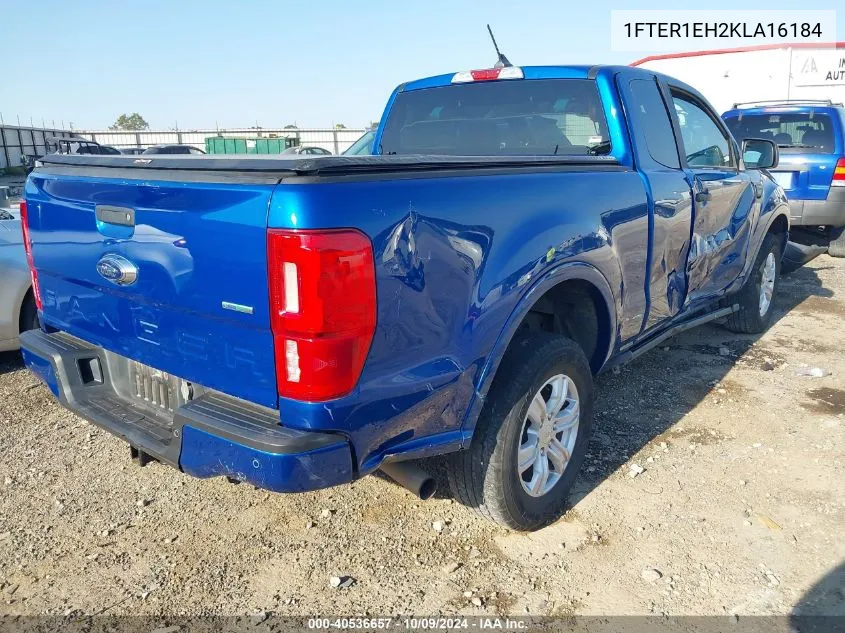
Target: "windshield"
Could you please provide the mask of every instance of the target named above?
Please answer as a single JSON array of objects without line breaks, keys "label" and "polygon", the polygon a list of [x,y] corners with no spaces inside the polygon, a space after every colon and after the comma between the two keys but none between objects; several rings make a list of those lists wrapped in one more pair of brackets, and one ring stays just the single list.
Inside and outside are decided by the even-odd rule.
[{"label": "windshield", "polygon": [[539,80],[508,80],[459,84],[399,93],[395,100],[382,136],[380,154],[501,155],[585,155],[610,153],[610,143],[603,109],[594,80],[582,79],[543,79]]},{"label": "windshield", "polygon": [[372,154],[372,146],[375,134],[375,131],[368,131],[352,144],[348,149],[343,152],[343,155],[368,155]]},{"label": "windshield", "polygon": [[740,141],[746,138],[760,138],[775,141],[782,153],[823,154],[833,153],[835,136],[831,116],[811,110],[795,113],[760,114],[732,116],[724,120],[736,139]]}]

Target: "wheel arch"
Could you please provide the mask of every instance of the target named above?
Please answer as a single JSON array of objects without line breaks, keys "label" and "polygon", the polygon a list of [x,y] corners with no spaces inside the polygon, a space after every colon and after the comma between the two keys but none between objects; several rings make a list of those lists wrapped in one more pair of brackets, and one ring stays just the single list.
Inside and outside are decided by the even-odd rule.
[{"label": "wheel arch", "polygon": [[783,236],[783,242],[781,245],[783,248],[788,240],[790,224],[789,223],[788,211],[781,209],[772,219],[767,228],[766,234],[774,232],[781,233]]},{"label": "wheel arch", "polygon": [[584,262],[568,262],[549,271],[526,291],[505,322],[495,343],[487,357],[477,380],[473,397],[462,424],[463,444],[468,443],[471,437],[485,400],[503,358],[522,324],[535,306],[554,289],[568,282],[580,282],[587,285],[603,308],[606,316],[604,337],[599,337],[601,348],[596,350],[594,357],[601,360],[590,365],[594,374],[609,360],[615,345],[617,329],[617,309],[616,300],[607,279],[597,268]]},{"label": "wheel arch", "polygon": [[[25,308],[30,300],[34,303],[34,293],[31,285],[30,284],[20,301],[18,307],[18,326],[19,334],[26,330],[25,329],[26,324],[24,322],[25,313]],[[37,307],[36,309],[36,315],[37,313]]]},{"label": "wheel arch", "polygon": [[782,233],[781,244],[781,254],[782,256],[789,236],[790,221],[789,223],[789,211],[788,207],[784,205],[776,208],[767,219],[764,230],[759,233],[759,237],[755,242],[753,255],[747,258],[748,265],[750,269],[757,257],[767,235],[771,233]]}]

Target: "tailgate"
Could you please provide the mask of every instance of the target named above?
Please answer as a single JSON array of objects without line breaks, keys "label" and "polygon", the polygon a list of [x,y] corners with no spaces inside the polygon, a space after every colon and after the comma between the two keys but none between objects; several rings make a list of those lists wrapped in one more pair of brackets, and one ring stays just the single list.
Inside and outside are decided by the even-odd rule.
[{"label": "tailgate", "polygon": [[31,174],[26,187],[34,259],[43,298],[43,317],[46,324],[123,356],[196,383],[267,406],[277,404],[272,336],[270,331],[266,255],[266,222],[269,203],[277,178],[266,174],[237,176],[225,173],[91,169],[48,166]]},{"label": "tailgate", "polygon": [[829,191],[838,156],[830,154],[805,153],[801,154],[787,153],[782,150],[780,154],[779,164],[772,172],[773,177],[785,190],[790,199],[799,200],[826,200]]}]

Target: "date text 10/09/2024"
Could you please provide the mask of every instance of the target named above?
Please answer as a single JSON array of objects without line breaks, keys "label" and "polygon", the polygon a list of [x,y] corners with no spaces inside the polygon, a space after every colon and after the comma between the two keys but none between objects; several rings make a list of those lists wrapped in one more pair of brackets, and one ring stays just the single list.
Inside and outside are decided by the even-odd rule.
[{"label": "date text 10/09/2024", "polygon": [[715,38],[746,38],[769,39],[792,37],[820,39],[822,35],[821,23],[780,23],[712,22],[628,22],[623,25],[625,30],[625,36],[629,38],[692,38],[696,39]]},{"label": "date text 10/09/2024", "polygon": [[367,618],[354,617],[350,618],[309,618],[307,622],[307,629],[320,630],[388,630],[395,628],[406,630],[509,630],[515,631],[524,630],[529,626],[527,620],[495,617],[462,618],[422,617],[396,618],[389,617],[381,618]]}]

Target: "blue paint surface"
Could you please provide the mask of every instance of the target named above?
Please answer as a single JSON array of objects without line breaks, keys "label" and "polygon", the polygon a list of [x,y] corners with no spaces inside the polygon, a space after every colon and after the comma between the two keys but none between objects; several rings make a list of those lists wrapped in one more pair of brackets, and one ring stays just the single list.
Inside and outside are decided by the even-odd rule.
[{"label": "blue paint surface", "polygon": [[47,386],[56,398],[60,397],[60,391],[58,382],[54,368],[49,359],[44,358],[22,347],[22,354],[25,365],[33,374]]},{"label": "blue paint surface", "polygon": [[[617,168],[603,169],[588,165],[552,170],[500,170],[483,173],[415,174],[392,178],[291,179],[275,184],[158,181],[33,174],[26,184],[34,256],[44,297],[43,321],[47,327],[63,330],[107,349],[200,384],[278,410],[280,423],[295,429],[337,432],[348,438],[353,452],[334,450],[290,457],[267,455],[188,427],[183,438],[180,467],[195,476],[232,475],[273,490],[308,489],[341,483],[376,468],[386,455],[426,456],[466,447],[499,363],[519,323],[542,294],[564,280],[579,279],[591,285],[607,311],[607,323],[591,365],[596,372],[612,357],[743,284],[770,221],[787,208],[782,190],[760,172],[740,171],[706,174],[659,168],[636,137],[637,115],[619,75],[656,80],[653,72],[608,66],[595,72]],[[266,228],[297,229],[358,228],[373,244],[378,301],[376,330],[359,383],[351,395],[328,402],[310,403],[277,398],[267,289]],[[97,276],[95,264],[106,253],[121,254],[139,267],[138,283],[121,289]],[[98,227],[93,210],[97,203],[135,208],[136,226],[130,238]],[[731,180],[736,192],[706,206],[696,204],[690,187],[694,179]],[[589,67],[525,68],[526,79],[588,77]],[[448,85],[452,74],[406,84],[397,91]],[[252,315],[223,310],[224,301],[253,307]],[[760,186],[762,197],[753,196],[752,181]],[[32,360],[33,371],[45,370]]]},{"label": "blue paint surface", "polygon": [[839,159],[845,155],[845,106],[818,104],[773,104],[762,106],[733,109],[723,113],[722,118],[734,129],[741,130],[743,119],[750,117],[761,117],[765,120],[798,115],[798,119],[787,128],[793,131],[791,142],[800,143],[803,139],[805,127],[809,132],[822,116],[824,125],[829,127],[824,135],[828,145],[824,148],[814,147],[791,149],[787,147],[780,148],[780,158],[777,171],[792,172],[791,185],[788,189],[789,200],[803,200],[822,201],[827,199],[830,191],[834,170]]},{"label": "blue paint surface", "polygon": [[302,453],[286,454],[269,453],[235,443],[186,425],[183,429],[182,444],[179,465],[184,472],[200,478],[228,476],[274,492],[299,492],[318,489],[349,482],[353,479],[354,473],[348,445],[342,444]]}]

